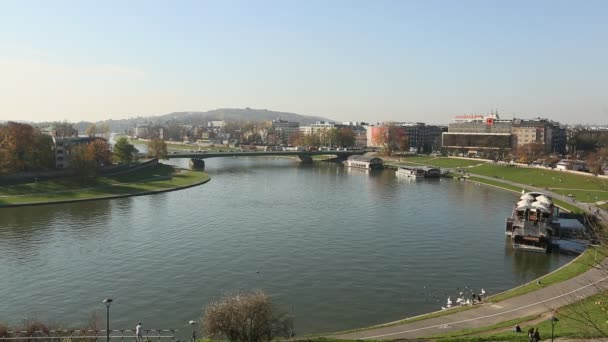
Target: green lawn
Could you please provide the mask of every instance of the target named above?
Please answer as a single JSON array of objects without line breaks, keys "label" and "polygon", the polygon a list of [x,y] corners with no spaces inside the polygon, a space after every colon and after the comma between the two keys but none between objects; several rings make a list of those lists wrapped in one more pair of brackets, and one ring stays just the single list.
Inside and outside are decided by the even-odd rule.
[{"label": "green lawn", "polygon": [[[608,299],[606,293],[601,293],[563,307],[558,310],[555,315],[559,320],[555,326],[554,336],[557,340],[559,338],[578,339],[586,339],[603,338],[608,337],[608,316],[606,304]],[[437,340],[440,341],[522,341],[527,340],[526,331],[530,328],[538,328],[543,341],[551,338],[551,322],[544,320],[539,323],[531,325],[524,324],[520,324],[523,331],[522,333],[516,333],[512,331],[507,331],[496,333],[483,334],[476,336],[458,336]]]},{"label": "green lawn", "polygon": [[608,181],[596,177],[579,175],[570,173],[543,169],[488,164],[472,167],[469,172],[491,177],[495,177],[527,185],[531,185],[542,188],[546,187],[550,189],[556,188],[590,190],[601,190],[608,191]]},{"label": "green lawn", "polygon": [[604,248],[596,247],[590,247],[576,259],[569,264],[555,271],[540,278],[540,285],[535,281],[529,283],[513,289],[488,297],[487,300],[493,302],[497,302],[528,293],[533,291],[574,277],[585,272],[593,267],[599,261],[604,259],[608,250]]},{"label": "green lawn", "polygon": [[83,186],[78,181],[65,179],[22,184],[0,188],[0,207],[13,204],[36,203],[46,203],[85,199],[90,199],[124,195],[134,195],[152,191],[162,191],[201,183],[209,179],[207,174],[199,171],[174,169],[172,166],[160,164],[127,174],[111,177],[100,177],[94,182]]},{"label": "green lawn", "polygon": [[[470,176],[468,181],[473,181],[486,184],[491,185],[509,190],[520,193],[523,188],[509,184],[504,183],[497,180],[491,180],[480,178],[481,177]],[[553,201],[556,205],[570,212],[575,213],[579,213],[583,211],[581,209],[568,202],[572,201],[566,197],[566,199],[562,200],[554,198]]]},{"label": "green lawn", "polygon": [[474,329],[465,329],[440,335],[436,335],[429,338],[438,341],[451,341],[464,339],[471,338],[471,335],[477,335],[486,332],[492,331],[499,330],[503,328],[513,328],[517,324],[522,324],[538,318],[540,316],[529,316],[520,318],[503,322],[497,324]]},{"label": "green lawn", "polygon": [[424,165],[437,167],[442,168],[452,168],[469,167],[475,165],[486,163],[486,161],[482,160],[473,160],[453,158],[443,157],[439,157],[416,155],[418,156],[406,156],[399,158],[391,157],[389,164],[404,165],[409,164]]}]

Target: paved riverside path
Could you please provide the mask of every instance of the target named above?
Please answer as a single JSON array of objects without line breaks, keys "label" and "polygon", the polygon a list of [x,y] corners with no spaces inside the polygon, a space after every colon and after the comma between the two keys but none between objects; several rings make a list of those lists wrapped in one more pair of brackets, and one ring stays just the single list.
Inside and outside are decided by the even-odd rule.
[{"label": "paved riverside path", "polygon": [[408,322],[347,333],[340,333],[328,336],[333,338],[344,339],[366,339],[383,340],[426,337],[466,329],[479,328],[518,318],[546,313],[563,306],[597,293],[600,289],[608,289],[608,273],[604,267],[594,268],[580,275],[565,281],[519,296],[504,300],[494,304],[490,303],[482,304],[472,309],[442,316],[409,323]]}]

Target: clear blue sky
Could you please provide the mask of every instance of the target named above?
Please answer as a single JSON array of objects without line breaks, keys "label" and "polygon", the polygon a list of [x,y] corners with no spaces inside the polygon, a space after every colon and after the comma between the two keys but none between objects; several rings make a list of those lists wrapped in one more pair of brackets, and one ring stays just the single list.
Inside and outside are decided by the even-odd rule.
[{"label": "clear blue sky", "polygon": [[2,1],[0,5],[0,120],[94,120],[226,107],[253,107],[325,116],[338,120],[448,122],[455,114],[486,113],[496,108],[506,116],[532,117],[545,116],[564,122],[608,123],[608,1],[242,1]]}]

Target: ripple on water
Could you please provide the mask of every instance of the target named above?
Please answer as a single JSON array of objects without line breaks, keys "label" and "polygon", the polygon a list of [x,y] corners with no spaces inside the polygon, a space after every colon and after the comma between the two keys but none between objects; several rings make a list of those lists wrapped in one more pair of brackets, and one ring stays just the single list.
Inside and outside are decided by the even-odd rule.
[{"label": "ripple on water", "polygon": [[130,328],[140,319],[149,327],[171,327],[188,331],[186,322],[199,316],[207,303],[227,292],[255,288],[264,289],[280,307],[294,314],[298,333],[334,331],[390,321],[438,309],[448,296],[465,287],[483,287],[490,292],[502,291],[554,269],[570,259],[559,255],[518,255],[506,247],[502,228],[516,195],[470,184],[445,180],[408,182],[395,178],[394,171],[364,172],[330,164],[301,165],[289,159],[226,159],[208,160],[206,169],[213,179],[206,185],[171,193],[113,200],[37,207],[34,214],[29,208],[2,209],[0,217],[0,275],[0,295],[0,312],[14,322],[33,313],[62,322],[84,322],[90,310],[101,310],[100,300],[107,296],[115,297],[111,319],[117,327]]}]

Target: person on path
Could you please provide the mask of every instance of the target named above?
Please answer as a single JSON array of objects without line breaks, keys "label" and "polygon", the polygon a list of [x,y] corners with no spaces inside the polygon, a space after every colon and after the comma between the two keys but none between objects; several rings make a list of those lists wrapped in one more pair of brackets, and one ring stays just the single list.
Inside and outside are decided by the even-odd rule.
[{"label": "person on path", "polygon": [[530,328],[528,331],[528,334],[529,342],[534,342],[534,328]]},{"label": "person on path", "polygon": [[135,330],[136,342],[143,342],[143,332],[142,323],[140,322],[138,322],[138,325],[137,325]]},{"label": "person on path", "polygon": [[537,327],[534,332],[534,340],[535,342],[539,342],[540,340],[540,335],[539,330]]}]

